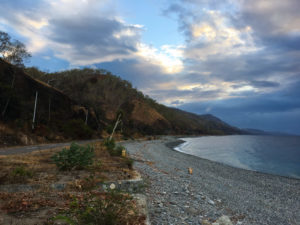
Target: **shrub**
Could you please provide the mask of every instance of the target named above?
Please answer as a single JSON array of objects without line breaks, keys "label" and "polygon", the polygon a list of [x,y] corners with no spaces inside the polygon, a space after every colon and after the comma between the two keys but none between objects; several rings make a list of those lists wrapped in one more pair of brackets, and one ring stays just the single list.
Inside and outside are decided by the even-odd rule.
[{"label": "shrub", "polygon": [[134,160],[130,158],[126,158],[125,161],[125,162],[129,169],[133,169]]},{"label": "shrub", "polygon": [[93,164],[94,150],[95,149],[89,146],[89,145],[85,146],[81,146],[75,143],[72,143],[69,149],[65,148],[64,148],[59,152],[53,155],[51,159],[53,160],[57,167],[61,170],[82,169],[83,169]]},{"label": "shrub", "polygon": [[111,156],[121,156],[122,154],[122,150],[126,148],[125,147],[121,145],[116,146],[114,139],[108,140],[110,139],[106,139],[104,142],[104,146],[106,147],[108,151]]},{"label": "shrub", "polygon": [[115,156],[121,156],[122,154],[122,150],[126,148],[125,147],[120,145],[119,145],[114,149],[113,154]]},{"label": "shrub", "polygon": [[93,134],[93,130],[88,126],[82,120],[78,119],[68,121],[63,127],[63,130],[66,135],[74,139],[86,139],[91,138]]},{"label": "shrub", "polygon": [[113,150],[114,150],[114,149],[116,145],[114,139],[109,140],[109,138],[108,138],[104,140],[104,145],[107,149],[108,151]]},{"label": "shrub", "polygon": [[92,194],[87,194],[82,198],[75,199],[71,204],[69,209],[64,212],[64,215],[57,216],[54,220],[62,220],[67,223],[73,225],[84,225],[91,224],[104,225],[139,224],[145,219],[137,215],[132,200],[132,198],[127,195],[121,194],[117,192],[111,192],[104,194],[100,195]]}]

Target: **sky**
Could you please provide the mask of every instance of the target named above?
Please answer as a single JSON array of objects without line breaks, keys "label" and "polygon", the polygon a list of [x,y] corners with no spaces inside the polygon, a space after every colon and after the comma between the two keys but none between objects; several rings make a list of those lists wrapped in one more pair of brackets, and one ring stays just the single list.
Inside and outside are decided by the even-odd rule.
[{"label": "sky", "polygon": [[177,0],[23,0],[0,0],[0,30],[7,32],[13,38],[24,42],[33,57],[25,65],[37,67],[45,71],[57,71],[74,68],[90,67],[106,69],[128,81],[146,94],[163,104],[199,114],[213,114],[231,125],[243,128],[251,128],[300,134],[300,0],[294,0]]}]

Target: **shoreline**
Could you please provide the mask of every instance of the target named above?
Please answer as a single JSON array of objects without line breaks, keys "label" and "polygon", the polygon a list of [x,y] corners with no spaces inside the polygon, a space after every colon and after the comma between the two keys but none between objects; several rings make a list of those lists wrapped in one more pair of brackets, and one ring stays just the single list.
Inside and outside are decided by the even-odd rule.
[{"label": "shoreline", "polygon": [[175,150],[174,148],[177,147],[182,144],[186,142],[187,141],[180,140],[176,140],[168,143],[165,143],[166,147],[167,147],[171,150],[174,151],[190,156],[198,158],[202,160],[206,160],[212,163],[216,163],[222,166],[226,166],[232,168],[232,169],[236,169],[243,170],[247,172],[260,173],[264,175],[268,175],[272,176],[285,178],[290,179],[292,179],[300,181],[300,178],[289,176],[282,175],[278,174],[270,173],[254,170],[247,169],[233,166],[229,165],[225,163],[219,162],[204,158],[180,151]]},{"label": "shoreline", "polygon": [[[300,224],[300,216],[298,212],[300,208],[300,180],[292,178],[242,169],[204,159],[180,152],[170,148],[179,144],[177,137],[172,137],[168,136],[157,140],[133,142],[123,143],[133,158],[138,159],[135,163],[135,167],[142,175],[149,185],[146,189],[150,219],[153,224],[206,224],[202,221],[206,220],[213,224],[220,216],[225,215],[229,216],[234,225],[240,224],[247,225],[271,225],[275,224],[286,225]],[[188,174],[188,167],[193,168],[193,175]]]}]

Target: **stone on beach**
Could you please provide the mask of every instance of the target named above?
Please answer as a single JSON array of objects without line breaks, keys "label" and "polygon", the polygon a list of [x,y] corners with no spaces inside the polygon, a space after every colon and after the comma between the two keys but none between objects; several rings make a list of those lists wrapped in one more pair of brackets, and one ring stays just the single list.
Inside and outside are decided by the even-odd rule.
[{"label": "stone on beach", "polygon": [[221,216],[216,222],[217,223],[220,225],[233,225],[229,217],[225,215]]}]

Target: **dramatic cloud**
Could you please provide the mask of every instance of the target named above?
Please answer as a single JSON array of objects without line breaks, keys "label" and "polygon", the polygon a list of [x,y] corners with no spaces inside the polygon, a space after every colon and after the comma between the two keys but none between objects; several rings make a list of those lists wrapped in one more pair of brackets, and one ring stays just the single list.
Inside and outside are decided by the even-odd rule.
[{"label": "dramatic cloud", "polygon": [[105,62],[120,61],[126,59],[140,60],[143,65],[145,62],[158,67],[162,73],[172,74],[182,71],[183,65],[181,58],[181,50],[182,46],[176,46],[166,45],[158,49],[141,42],[141,34],[144,30],[143,25],[126,23],[114,10],[114,1],[108,0],[104,1],[88,0],[82,1],[60,0],[48,1],[46,0],[37,2],[33,1],[18,0],[18,2],[6,1],[2,3],[0,21],[11,26],[20,34],[28,39],[28,47],[31,52],[36,54],[47,49],[51,49],[56,57],[66,60],[73,66],[85,66]]},{"label": "dramatic cloud", "polygon": [[[130,1],[108,0],[99,1],[95,0],[42,0],[36,1],[14,0],[2,0],[0,11],[0,28],[15,32],[17,37],[22,37],[29,49],[33,54],[33,60],[44,60],[42,65],[63,65],[63,68],[83,66],[103,67],[128,80],[144,92],[160,102],[198,113],[213,113],[238,126],[247,127],[257,127],[269,129],[278,129],[285,126],[292,127],[290,131],[300,132],[292,123],[292,119],[300,118],[300,108],[299,103],[300,95],[297,91],[300,83],[300,2],[296,0],[274,0],[270,1],[254,0],[250,2],[243,0],[165,0],[156,8],[163,8],[158,19],[153,19],[153,26],[167,31],[169,21],[178,24],[178,35],[170,34],[165,40],[169,39],[171,43],[156,43],[161,38],[159,32],[146,39],[148,27],[140,21],[152,22],[152,18],[145,18],[141,10],[152,10],[152,8],[140,8],[145,4],[137,4]],[[141,15],[138,20],[132,20],[135,16],[122,9],[118,5],[131,5],[133,13]],[[157,41],[145,42],[152,38]],[[281,121],[274,125],[275,120]]]}]

